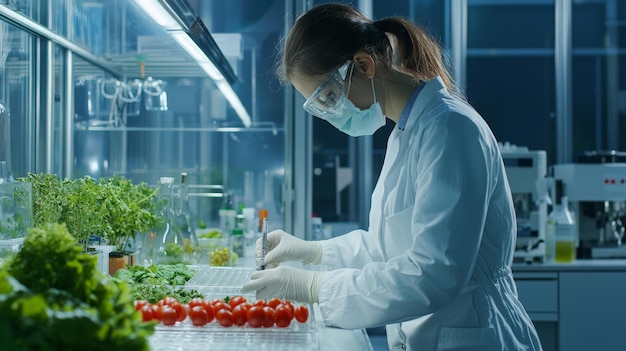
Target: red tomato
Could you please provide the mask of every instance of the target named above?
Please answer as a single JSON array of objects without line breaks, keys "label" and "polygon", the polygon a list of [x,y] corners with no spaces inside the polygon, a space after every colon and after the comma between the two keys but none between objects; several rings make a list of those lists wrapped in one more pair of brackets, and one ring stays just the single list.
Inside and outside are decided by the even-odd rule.
[{"label": "red tomato", "polygon": [[234,319],[234,324],[238,326],[243,326],[247,321],[247,312],[248,306],[247,308],[244,304],[240,304],[234,307],[232,312]]},{"label": "red tomato", "polygon": [[157,305],[161,306],[166,305],[171,305],[178,302],[175,298],[168,296],[157,302]]},{"label": "red tomato", "polygon": [[154,305],[150,305],[152,312],[153,320],[161,321],[162,316],[161,311],[161,306],[160,306],[156,304],[152,304]]},{"label": "red tomato", "polygon": [[161,321],[164,325],[169,326],[171,326],[175,324],[177,320],[177,314],[175,309],[169,306],[166,305],[161,307]]},{"label": "red tomato", "polygon": [[247,313],[247,320],[250,327],[256,328],[260,327],[264,324],[265,320],[265,313],[263,309],[263,307],[257,306],[251,306]]},{"label": "red tomato", "polygon": [[280,309],[284,310],[288,313],[290,321],[292,318],[293,320],[293,307],[283,303],[280,303],[276,308],[276,310]]},{"label": "red tomato", "polygon": [[183,305],[177,302],[170,305],[169,306],[171,307],[176,311],[177,321],[181,322],[185,320],[187,316],[187,314],[188,306]]},{"label": "red tomato", "polygon": [[225,303],[225,301],[224,300],[219,298],[215,298],[215,299],[211,301],[211,304],[215,304],[219,302],[221,303]]},{"label": "red tomato", "polygon": [[282,304],[284,304],[288,306],[291,311],[292,315],[294,312],[294,306],[291,301],[287,300],[282,300]]},{"label": "red tomato", "polygon": [[284,307],[280,307],[275,310],[275,323],[277,327],[287,327],[291,324],[292,317],[288,309]]},{"label": "red tomato", "polygon": [[146,300],[135,300],[134,303],[135,310],[140,311],[144,306],[149,304],[150,303]]},{"label": "red tomato", "polygon": [[233,325],[234,323],[234,317],[231,311],[226,309],[220,309],[216,314],[216,318],[220,325],[224,326],[225,327],[229,327]]},{"label": "red tomato", "polygon": [[155,316],[153,314],[151,306],[148,303],[147,305],[143,305],[140,310],[140,311],[142,315],[142,321],[145,322],[152,321],[150,320],[155,319]]},{"label": "red tomato", "polygon": [[263,300],[256,300],[253,304],[254,306],[265,307],[266,305],[265,301]]},{"label": "red tomato", "polygon": [[265,313],[265,317],[263,325],[263,327],[271,327],[274,325],[275,321],[275,311],[272,307],[267,306],[262,309]]},{"label": "red tomato", "polygon": [[211,303],[207,301],[201,306],[206,310],[208,317],[208,322],[210,322],[214,319],[215,313],[215,311]]},{"label": "red tomato", "polygon": [[295,308],[294,312],[294,316],[297,321],[301,323],[307,322],[309,314],[309,311],[307,307],[303,305],[300,305]]},{"label": "red tomato", "polygon": [[267,306],[268,306],[274,309],[281,303],[281,300],[278,298],[272,298],[267,302]]},{"label": "red tomato", "polygon": [[198,306],[204,306],[206,301],[201,298],[194,298],[190,300],[188,304],[190,309],[190,311],[193,307]]},{"label": "red tomato", "polygon": [[241,296],[233,296],[229,301],[229,305],[233,308],[238,305],[242,303],[247,301],[245,297]]},{"label": "red tomato", "polygon": [[217,302],[212,305],[212,306],[215,312],[217,313],[219,310],[224,309],[228,310],[232,312],[232,308],[227,304],[223,302]]},{"label": "red tomato", "polygon": [[206,310],[203,306],[199,305],[195,305],[195,306],[191,308],[189,312],[189,316],[194,326],[202,326],[206,325],[209,321],[209,317],[207,312]]}]

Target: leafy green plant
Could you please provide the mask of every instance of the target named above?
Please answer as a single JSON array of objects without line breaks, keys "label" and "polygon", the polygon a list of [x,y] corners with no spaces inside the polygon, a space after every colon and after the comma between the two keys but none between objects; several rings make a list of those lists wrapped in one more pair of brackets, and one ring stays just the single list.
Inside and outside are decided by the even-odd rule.
[{"label": "leafy green plant", "polygon": [[107,212],[107,220],[112,230],[108,234],[109,243],[116,246],[117,251],[124,251],[131,240],[135,238],[137,233],[145,232],[156,225],[163,220],[157,212],[157,204],[155,200],[158,190],[142,182],[134,185],[129,179],[117,175],[111,178],[100,180],[100,186],[104,188],[103,204]]},{"label": "leafy green plant", "polygon": [[32,185],[32,204],[34,226],[39,227],[46,223],[60,223],[63,210],[71,182],[69,179],[61,179],[54,174],[36,173],[28,173],[26,177],[16,179],[22,182],[30,182]]},{"label": "leafy green plant", "polygon": [[118,284],[97,270],[94,257],[84,253],[62,224],[45,224],[38,228],[31,229],[20,251],[0,268],[0,350],[149,350],[148,338],[154,331],[154,323],[142,323],[141,314],[135,311],[128,286],[123,283]]},{"label": "leafy green plant", "polygon": [[157,204],[155,200],[158,190],[145,183],[133,184],[131,180],[119,175],[109,178],[102,178],[98,181],[88,176],[73,180],[65,179],[61,180],[56,175],[41,173],[36,174],[30,173],[25,177],[17,180],[33,183],[33,214],[35,226],[39,227],[47,223],[65,223],[68,230],[82,245],[86,245],[91,235],[103,236],[108,239],[110,244],[116,246],[117,252],[123,252],[137,233],[146,231],[160,222],[161,218],[157,211]]}]

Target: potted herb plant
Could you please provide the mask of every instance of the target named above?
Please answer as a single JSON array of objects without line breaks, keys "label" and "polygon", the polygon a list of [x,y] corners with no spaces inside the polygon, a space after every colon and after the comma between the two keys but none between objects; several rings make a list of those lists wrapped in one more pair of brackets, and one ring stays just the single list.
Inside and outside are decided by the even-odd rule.
[{"label": "potted herb plant", "polygon": [[121,263],[121,267],[132,262],[128,262],[128,257],[132,257],[134,250],[132,246],[137,233],[146,232],[159,223],[162,219],[157,213],[157,205],[155,200],[158,190],[142,182],[134,185],[128,178],[117,175],[111,178],[100,180],[100,186],[104,189],[103,206],[106,210],[107,222],[111,230],[106,233],[110,245],[114,245],[117,249],[109,254],[111,258],[109,269],[112,273]]}]

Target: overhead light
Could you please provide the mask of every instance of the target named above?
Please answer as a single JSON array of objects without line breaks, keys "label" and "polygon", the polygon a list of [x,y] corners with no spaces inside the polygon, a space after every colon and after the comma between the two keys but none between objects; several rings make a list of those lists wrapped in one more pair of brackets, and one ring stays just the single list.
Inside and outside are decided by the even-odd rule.
[{"label": "overhead light", "polygon": [[170,11],[168,7],[158,0],[132,0],[169,33],[173,38],[196,62],[203,70],[214,82],[220,91],[240,118],[245,127],[251,127],[251,118],[230,84],[227,81],[223,74],[205,53],[184,29],[182,25]]},{"label": "overhead light", "polygon": [[164,6],[159,0],[133,0],[139,8],[140,8],[145,12],[156,22],[162,27],[167,30],[182,30],[183,28],[181,24]]},{"label": "overhead light", "polygon": [[251,127],[251,121],[250,117],[245,108],[238,97],[235,93],[231,86],[227,81],[223,80],[215,81],[218,88],[229,102],[231,106],[235,111],[238,115],[245,127]]}]

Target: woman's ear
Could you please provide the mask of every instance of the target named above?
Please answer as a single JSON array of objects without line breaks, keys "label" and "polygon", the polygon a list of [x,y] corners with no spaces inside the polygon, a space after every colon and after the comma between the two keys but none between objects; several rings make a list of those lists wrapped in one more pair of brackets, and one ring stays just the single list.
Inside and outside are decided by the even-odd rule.
[{"label": "woman's ear", "polygon": [[368,79],[372,79],[375,75],[375,71],[376,69],[375,64],[372,57],[367,52],[359,51],[353,55],[353,60],[355,63],[355,69],[364,74]]}]

